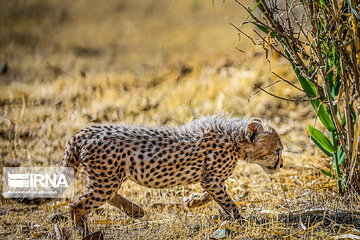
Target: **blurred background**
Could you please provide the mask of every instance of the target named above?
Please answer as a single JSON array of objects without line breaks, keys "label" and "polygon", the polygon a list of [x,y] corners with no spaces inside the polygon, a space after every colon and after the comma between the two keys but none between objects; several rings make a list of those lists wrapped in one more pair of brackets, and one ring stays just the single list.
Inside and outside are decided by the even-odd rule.
[{"label": "blurred background", "polygon": [[225,54],[233,55],[237,54],[234,48],[236,44],[237,34],[234,28],[227,24],[228,18],[236,22],[247,17],[240,7],[232,1],[221,1],[207,2],[197,0],[167,1],[163,0],[157,1],[116,1],[112,0],[104,2],[92,0],[66,1],[17,0],[13,1],[0,1],[0,44],[2,49],[0,57],[9,64],[9,74],[1,81],[47,81],[52,80],[60,74],[56,69],[67,71],[77,76],[82,72],[86,74],[111,73],[120,73],[127,71],[136,74],[162,71],[167,67],[198,60],[210,59],[220,54]]}]

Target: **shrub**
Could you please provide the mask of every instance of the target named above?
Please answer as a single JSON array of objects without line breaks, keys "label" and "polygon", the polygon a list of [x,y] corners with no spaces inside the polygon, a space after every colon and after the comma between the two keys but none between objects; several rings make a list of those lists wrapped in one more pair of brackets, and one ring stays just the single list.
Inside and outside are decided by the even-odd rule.
[{"label": "shrub", "polygon": [[358,12],[359,2],[355,0],[305,0],[295,1],[258,0],[253,8],[246,7],[240,1],[234,0],[249,12],[248,20],[242,24],[250,23],[254,25],[254,31],[257,39],[243,32],[241,27],[236,27],[241,35],[247,36],[257,45],[261,45],[267,52],[271,49],[287,59],[296,75],[302,90],[316,113],[318,118],[325,129],[325,134],[313,126],[308,126],[311,138],[318,147],[333,161],[333,171],[321,170],[324,174],[336,180],[339,193],[350,192],[360,193],[360,174],[359,135],[360,131],[358,119],[359,115],[360,73],[360,54],[359,25],[360,17]]}]

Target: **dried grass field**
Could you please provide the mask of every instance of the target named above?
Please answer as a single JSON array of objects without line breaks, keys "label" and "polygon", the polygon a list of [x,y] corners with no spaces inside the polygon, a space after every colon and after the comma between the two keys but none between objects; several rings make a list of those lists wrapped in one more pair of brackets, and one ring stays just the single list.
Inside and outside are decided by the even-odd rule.
[{"label": "dried grass field", "polygon": [[[244,39],[237,43],[237,31],[227,23],[228,19],[238,25],[247,15],[235,4],[230,1],[205,2],[198,0],[166,1],[122,1],[69,0],[57,1],[28,0],[24,1],[0,1],[0,61],[2,65],[0,77],[0,167],[9,166],[58,166],[61,160],[66,141],[77,131],[89,125],[122,123],[154,126],[163,125],[174,126],[190,121],[193,117],[221,113],[236,116],[256,116],[270,120],[280,133],[284,146],[284,167],[277,175],[267,175],[257,166],[239,161],[235,173],[227,182],[229,192],[238,205],[247,222],[241,225],[217,220],[218,211],[215,202],[194,210],[186,209],[181,201],[192,193],[202,191],[198,185],[162,190],[143,188],[129,181],[122,186],[120,193],[146,210],[146,216],[139,220],[131,219],[119,210],[106,204],[88,217],[91,231],[103,231],[105,239],[209,239],[217,229],[224,228],[231,230],[228,239],[332,239],[348,238],[360,239],[359,200],[346,199],[338,194],[333,180],[323,175],[316,167],[328,169],[331,163],[312,143],[306,131],[307,123],[316,124],[315,115],[307,102],[292,102],[280,100],[261,92],[256,94],[255,84],[264,86],[278,79],[270,74],[269,65],[262,50],[254,47]],[[81,239],[68,213],[69,209],[64,199],[41,206],[24,206],[8,199],[0,198],[0,239]],[[304,99],[303,93],[281,82],[267,90],[282,97]],[[288,64],[277,56],[272,56],[271,70],[297,84]],[[76,185],[76,197],[85,192],[84,177],[79,176]],[[64,216],[54,224],[53,214]],[[236,44],[244,53],[235,49]]]}]

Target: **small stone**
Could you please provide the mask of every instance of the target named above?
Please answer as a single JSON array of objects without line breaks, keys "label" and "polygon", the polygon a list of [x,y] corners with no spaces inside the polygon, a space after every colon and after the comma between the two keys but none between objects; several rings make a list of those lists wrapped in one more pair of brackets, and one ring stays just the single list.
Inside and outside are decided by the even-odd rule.
[{"label": "small stone", "polygon": [[223,239],[231,236],[234,235],[234,232],[227,228],[221,228],[217,229],[212,235],[211,233],[210,239]]}]

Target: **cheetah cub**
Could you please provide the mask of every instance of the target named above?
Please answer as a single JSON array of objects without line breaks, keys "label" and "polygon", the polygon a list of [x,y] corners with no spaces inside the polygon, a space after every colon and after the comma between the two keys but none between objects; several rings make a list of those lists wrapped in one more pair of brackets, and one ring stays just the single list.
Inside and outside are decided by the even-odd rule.
[{"label": "cheetah cub", "polygon": [[88,213],[107,202],[112,205],[121,208],[129,215],[135,217],[140,217],[144,215],[144,211],[138,206],[122,197],[117,193],[124,181],[129,180],[150,188],[167,188],[190,184],[199,183],[204,190],[202,194],[193,195],[186,202],[187,207],[196,207],[213,200],[218,204],[222,213],[227,217],[241,218],[239,211],[226,189],[225,181],[233,172],[238,160],[244,160],[250,163],[257,163],[268,173],[273,173],[283,166],[282,152],[283,146],[279,136],[274,129],[268,122],[255,118],[236,118],[232,119],[216,116],[212,116],[199,119],[178,127],[171,128],[167,127],[151,128],[120,125],[92,126],[79,131],[68,141],[62,162],[63,167],[73,167],[75,171],[84,170],[89,180],[88,191],[77,200],[71,204],[76,223],[79,227],[84,228],[86,223],[85,218]]}]

